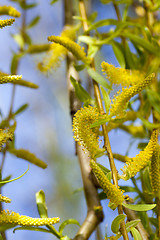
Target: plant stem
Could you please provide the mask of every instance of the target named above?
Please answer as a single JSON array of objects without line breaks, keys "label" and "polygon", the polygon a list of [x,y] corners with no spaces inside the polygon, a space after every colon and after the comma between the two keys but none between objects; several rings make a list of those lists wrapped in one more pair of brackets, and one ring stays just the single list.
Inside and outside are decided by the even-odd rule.
[{"label": "plant stem", "polygon": [[[108,135],[106,123],[102,125],[104,140],[104,147],[106,148],[109,160],[113,178],[113,182],[118,189],[118,185],[117,170],[114,161],[112,152]],[[103,105],[99,87],[99,85],[93,80],[94,91],[100,113],[103,114],[105,113],[103,107]],[[85,21],[82,22],[84,31],[86,31],[88,30],[87,17],[85,6],[83,0],[79,0],[79,5],[80,15]],[[123,235],[124,240],[129,240],[125,225],[125,222],[123,221],[120,226],[122,235]],[[119,214],[123,214],[123,210],[122,205],[119,205],[118,208],[118,212]],[[94,60],[92,60],[91,67],[95,70]]]}]

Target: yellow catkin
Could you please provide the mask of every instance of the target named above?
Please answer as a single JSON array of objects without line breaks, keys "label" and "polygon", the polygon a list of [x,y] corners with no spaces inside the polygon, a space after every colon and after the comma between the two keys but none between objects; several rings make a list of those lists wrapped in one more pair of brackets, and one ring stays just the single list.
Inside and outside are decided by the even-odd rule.
[{"label": "yellow catkin", "polygon": [[22,75],[5,75],[7,76],[4,75],[2,76],[0,76],[0,84],[7,83],[15,83],[13,82],[18,81],[22,79]]},{"label": "yellow catkin", "polygon": [[124,115],[124,111],[127,107],[127,105],[130,99],[135,95],[140,92],[146,87],[150,84],[155,76],[155,74],[153,73],[147,77],[142,81],[135,85],[129,88],[122,88],[122,92],[112,100],[112,102],[110,112],[110,117],[115,116],[122,117]]},{"label": "yellow catkin", "polygon": [[128,179],[134,176],[142,169],[146,166],[152,157],[154,151],[156,147],[157,142],[158,132],[157,130],[153,130],[150,140],[148,144],[143,151],[139,151],[141,152],[135,156],[137,157],[129,158],[124,167],[124,169],[122,169],[123,173],[123,175],[121,176],[119,176],[125,180],[129,180]]},{"label": "yellow catkin", "polygon": [[0,15],[8,15],[14,17],[20,17],[21,15],[22,14],[13,7],[11,6],[0,6]]},{"label": "yellow catkin", "polygon": [[153,153],[153,155],[151,161],[151,166],[150,173],[151,183],[154,195],[156,196],[154,197],[160,197],[160,166],[159,151],[160,149],[158,145],[157,145]]},{"label": "yellow catkin", "polygon": [[9,149],[8,151],[12,154],[18,157],[18,158],[22,158],[22,159],[26,160],[31,163],[38,166],[39,167],[43,168],[44,170],[47,166],[47,164],[38,158],[32,153],[31,154],[28,150],[22,149]]},{"label": "yellow catkin", "polygon": [[116,68],[115,66],[110,64],[106,62],[102,62],[101,67],[102,65],[102,70],[106,75],[107,73],[107,79],[113,84],[122,84],[120,85],[124,87],[124,86],[129,87],[130,85],[134,85],[139,83],[139,82],[144,80],[145,76],[146,75],[142,72],[137,70],[132,70],[120,68]]},{"label": "yellow catkin", "polygon": [[90,153],[92,158],[93,158],[97,155],[101,154],[105,151],[99,147],[98,137],[99,133],[99,127],[93,128],[90,127],[92,123],[93,123],[97,120],[98,120],[100,115],[96,107],[89,106],[87,107],[81,108],[81,109],[77,111],[78,112],[74,115],[73,122],[73,127],[74,137],[75,141],[78,141],[78,143],[87,149]]},{"label": "yellow catkin", "polygon": [[11,201],[11,199],[5,196],[2,196],[0,193],[0,200],[1,202],[10,203]]},{"label": "yellow catkin", "polygon": [[6,20],[0,20],[0,28],[1,28],[12,25],[15,20],[16,19],[8,19]]},{"label": "yellow catkin", "polygon": [[2,147],[8,140],[12,140],[13,138],[15,127],[12,126],[10,129],[0,129],[0,151]]},{"label": "yellow catkin", "polygon": [[18,213],[13,212],[9,212],[9,210],[5,211],[4,209],[0,214],[0,224],[11,224],[15,225],[30,226],[36,226],[49,225],[57,223],[61,220],[60,219],[59,217],[51,218],[34,218],[23,215],[21,215]]},{"label": "yellow catkin", "polygon": [[26,81],[22,79],[22,75],[11,75],[5,74],[1,72],[0,73],[0,84],[9,83],[11,83],[27,87],[32,88],[36,88],[34,89],[38,88],[38,85],[34,83]]},{"label": "yellow catkin", "polygon": [[77,59],[78,60],[80,60],[87,64],[89,63],[89,59],[86,56],[86,54],[82,48],[78,44],[66,37],[53,36],[49,36],[48,38],[48,42],[49,41],[59,44],[64,47],[74,55]]},{"label": "yellow catkin", "polygon": [[106,176],[96,163],[95,161],[91,159],[90,161],[90,165],[98,181],[104,192],[109,200],[117,206],[122,204],[124,200],[123,191],[122,191],[110,182]]},{"label": "yellow catkin", "polygon": [[[53,43],[51,43],[46,55],[43,60],[43,61],[38,64],[38,69],[43,72],[46,72],[50,70],[55,69],[60,66],[61,61],[64,59],[67,54],[67,49],[63,46],[59,44]],[[61,33],[61,37],[65,37],[66,38],[74,41],[76,37],[76,35],[77,27],[68,25],[67,27],[66,25]]]}]

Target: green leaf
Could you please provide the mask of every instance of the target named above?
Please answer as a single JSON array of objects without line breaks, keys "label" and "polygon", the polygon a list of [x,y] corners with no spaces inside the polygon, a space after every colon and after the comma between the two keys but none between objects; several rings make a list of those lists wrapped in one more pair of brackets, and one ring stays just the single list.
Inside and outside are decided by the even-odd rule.
[{"label": "green leaf", "polygon": [[151,210],[156,207],[156,204],[137,204],[135,205],[123,203],[122,205],[127,208],[135,211],[147,211]]},{"label": "green leaf", "polygon": [[14,114],[15,115],[17,115],[21,113],[27,109],[29,105],[28,104],[24,104],[16,110]]},{"label": "green leaf", "polygon": [[15,233],[15,231],[20,230],[24,230],[35,231],[47,233],[52,233],[52,232],[44,228],[40,227],[29,227],[25,226],[27,227],[18,227],[13,230],[13,233]]},{"label": "green leaf", "polygon": [[123,214],[119,214],[113,221],[111,227],[111,229],[113,233],[118,233],[120,225],[120,224],[126,217],[127,216]]},{"label": "green leaf", "polygon": [[102,165],[98,163],[97,164],[105,174],[107,174],[111,171]]},{"label": "green leaf", "polygon": [[94,58],[97,52],[99,51],[100,47],[98,46],[94,46],[96,45],[89,44],[88,49],[88,55],[86,55],[90,58]]},{"label": "green leaf", "polygon": [[38,3],[26,4],[26,3],[21,1],[20,4],[21,8],[27,10],[25,9],[30,9],[35,7],[39,4]]},{"label": "green leaf", "polygon": [[134,240],[142,240],[142,238],[138,230],[137,229],[132,227],[130,230],[134,238]]},{"label": "green leaf", "polygon": [[30,23],[28,24],[27,29],[29,29],[33,27],[37,24],[38,24],[39,20],[40,20],[40,16],[36,16],[36,17],[32,19]]},{"label": "green leaf", "polygon": [[12,148],[8,149],[8,152],[14,155],[18,158],[24,159],[24,160],[28,161],[28,162],[33,164],[44,169],[47,167],[47,164],[40,159],[36,157],[36,155],[32,153],[27,150],[23,149],[19,149]]},{"label": "green leaf", "polygon": [[50,4],[52,5],[53,4],[59,1],[57,0],[52,0]]},{"label": "green leaf", "polygon": [[104,87],[111,90],[113,88],[111,86],[104,77],[97,72],[92,69],[93,68],[87,67],[87,71],[91,78],[93,79],[98,83]]},{"label": "green leaf", "polygon": [[133,220],[126,223],[126,226],[127,232],[130,231],[131,226],[132,227],[136,227],[139,222],[141,222],[141,220],[139,219],[135,219],[137,220]]},{"label": "green leaf", "polygon": [[76,70],[77,71],[83,71],[81,70],[85,69],[86,65],[85,64],[81,64],[79,65],[75,64],[74,67]]},{"label": "green leaf", "polygon": [[18,66],[20,57],[22,57],[18,54],[14,54],[12,58],[11,65],[11,74],[15,75],[17,71]]},{"label": "green leaf", "polygon": [[79,226],[80,226],[79,222],[77,220],[73,219],[67,219],[69,220],[65,220],[64,223],[63,221],[59,227],[59,233],[62,235],[64,229],[67,225],[71,224],[75,224]]},{"label": "green leaf", "polygon": [[130,39],[130,41],[132,41],[136,44],[142,47],[150,53],[154,54],[155,56],[159,56],[160,58],[160,47],[155,46],[151,43],[145,39],[138,36],[134,34],[126,32],[125,33],[123,32],[122,34],[122,31],[120,35]]},{"label": "green leaf", "polygon": [[28,169],[20,176],[16,178],[9,180],[4,181],[6,180],[2,181],[0,181],[0,185],[3,184],[12,182],[19,179],[25,175],[28,171],[29,170],[29,166],[28,164]]},{"label": "green leaf", "polygon": [[45,194],[41,189],[40,191],[36,193],[36,202],[39,214],[41,218],[48,218],[47,208],[45,200]]},{"label": "green leaf", "polygon": [[86,103],[84,104],[88,104],[92,102],[93,104],[93,100],[87,91],[81,86],[80,82],[79,82],[71,76],[70,75],[70,80],[72,84],[75,89],[75,92],[76,96],[81,100],[79,101]]},{"label": "green leaf", "polygon": [[159,94],[154,91],[150,89],[147,89],[146,91],[148,98],[149,101],[152,107],[159,113],[160,113],[160,98]]},{"label": "green leaf", "polygon": [[112,42],[112,47],[115,55],[121,67],[121,68],[125,68],[126,66],[124,54],[124,52],[121,44],[115,41]]},{"label": "green leaf", "polygon": [[154,225],[158,230],[158,219],[156,218],[150,217],[149,220],[153,226]]},{"label": "green leaf", "polygon": [[126,63],[127,67],[131,69],[135,69],[136,68],[135,65],[133,54],[130,50],[127,40],[125,43],[125,51]]},{"label": "green leaf", "polygon": [[110,113],[109,112],[110,106],[110,98],[108,92],[101,86],[100,86],[103,98],[103,99],[105,106],[106,114]]},{"label": "green leaf", "polygon": [[146,119],[139,116],[139,117],[141,120],[143,124],[147,129],[151,130],[160,128],[160,123],[152,123],[147,120]]},{"label": "green leaf", "polygon": [[135,187],[127,186],[120,186],[120,188],[126,192],[136,192],[136,188]]},{"label": "green leaf", "polygon": [[104,124],[110,120],[109,118],[103,118],[105,119],[100,119],[94,123],[93,124],[92,123],[90,127],[92,128],[95,127],[99,126]]},{"label": "green leaf", "polygon": [[23,50],[24,46],[24,39],[21,34],[13,34],[12,36],[16,43],[18,44],[19,48],[22,48]]}]

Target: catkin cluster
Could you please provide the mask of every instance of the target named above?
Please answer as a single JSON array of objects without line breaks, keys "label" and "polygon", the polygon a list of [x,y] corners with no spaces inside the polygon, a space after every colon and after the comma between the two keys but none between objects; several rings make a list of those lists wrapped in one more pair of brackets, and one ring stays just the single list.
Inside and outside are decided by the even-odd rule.
[{"label": "catkin cluster", "polygon": [[153,153],[151,161],[151,166],[150,173],[151,183],[154,195],[156,196],[154,197],[160,197],[160,162],[159,155],[160,151],[160,147],[157,143],[157,145]]},{"label": "catkin cluster", "polygon": [[73,119],[73,127],[74,137],[75,141],[76,141],[90,152],[92,158],[94,158],[100,154],[104,153],[104,149],[101,149],[99,146],[99,140],[98,142],[99,136],[99,127],[93,128],[91,128],[91,124],[98,120],[100,115],[96,107],[88,106],[90,107],[85,107],[78,110]]},{"label": "catkin cluster", "polygon": [[21,215],[18,213],[13,212],[9,212],[9,210],[5,211],[4,209],[0,214],[0,224],[11,224],[15,225],[30,226],[36,226],[49,225],[57,223],[61,220],[60,219],[59,217],[51,218],[34,218],[22,215]]},{"label": "catkin cluster", "polygon": [[91,159],[90,161],[90,165],[95,175],[98,180],[98,181],[104,192],[107,196],[108,199],[117,206],[122,204],[124,200],[123,191],[118,188],[116,188],[116,186],[110,182],[106,176],[96,163],[95,161]]},{"label": "catkin cluster", "polygon": [[139,151],[141,152],[135,156],[137,157],[129,158],[126,163],[126,164],[122,170],[124,175],[120,176],[125,180],[129,180],[128,179],[134,176],[142,169],[147,165],[149,161],[152,157],[152,156],[157,144],[158,131],[157,130],[153,130],[151,137],[151,138],[148,144],[143,151]]}]

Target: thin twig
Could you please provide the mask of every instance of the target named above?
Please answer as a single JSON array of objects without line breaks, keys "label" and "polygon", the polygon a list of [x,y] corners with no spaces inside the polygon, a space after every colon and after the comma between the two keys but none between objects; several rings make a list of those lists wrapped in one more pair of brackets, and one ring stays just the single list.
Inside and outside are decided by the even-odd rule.
[{"label": "thin twig", "polygon": [[[102,210],[98,211],[94,210],[95,206],[99,206],[101,210],[101,206],[99,198],[92,174],[91,169],[89,165],[90,158],[88,157],[89,153],[84,153],[82,147],[77,144],[76,145],[76,151],[78,158],[80,166],[83,183],[84,191],[87,204],[87,215],[81,226],[74,239],[79,240],[79,239],[84,240],[88,239],[89,237],[103,219],[103,214]],[[75,94],[75,90],[71,83],[70,78],[70,76],[73,76],[79,82],[79,78],[78,74],[73,66],[74,60],[75,60],[71,54],[68,54],[67,59],[67,81],[69,97],[70,109],[70,113],[73,120],[73,116],[81,106],[81,103],[77,98]],[[71,5],[70,0],[64,0],[65,18],[65,25],[72,24],[72,20],[73,12],[72,13],[73,1]]]},{"label": "thin twig", "polygon": [[[106,123],[105,125],[102,125],[104,140],[104,147],[106,148],[109,160],[113,178],[113,182],[118,189],[118,185],[117,170],[114,161],[112,152],[108,135]],[[97,83],[93,80],[94,91],[97,102],[99,108],[99,112],[102,114],[104,114],[104,112],[102,100],[99,87]],[[79,5],[80,13],[81,17],[86,21],[83,21],[83,25],[84,31],[87,31],[88,29],[87,18],[85,6],[83,0],[79,0]],[[129,240],[125,225],[125,222],[123,221],[120,226],[121,230],[124,240]],[[118,209],[119,214],[123,214],[123,212],[122,205],[120,205],[119,204]],[[94,60],[92,60],[91,66],[94,70],[95,69],[94,62]]]}]

